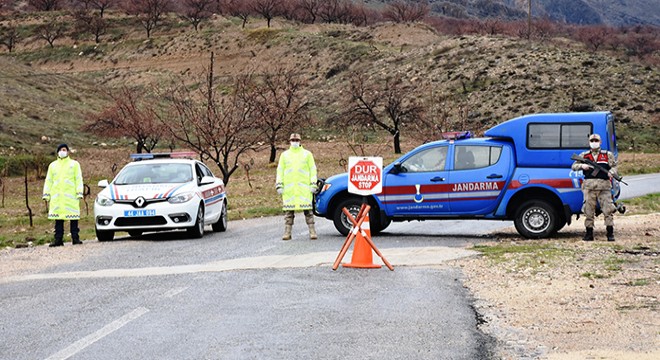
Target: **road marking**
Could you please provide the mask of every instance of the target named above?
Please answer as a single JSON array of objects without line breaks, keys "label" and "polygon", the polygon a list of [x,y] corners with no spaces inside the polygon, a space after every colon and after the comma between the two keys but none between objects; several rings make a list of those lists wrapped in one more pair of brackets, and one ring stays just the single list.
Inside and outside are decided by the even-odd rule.
[{"label": "road marking", "polygon": [[116,331],[125,325],[150,311],[146,308],[140,307],[114,321],[97,331],[81,339],[64,349],[50,356],[45,360],[61,360],[68,359],[100,339]]},{"label": "road marking", "polygon": [[175,288],[170,290],[166,292],[163,296],[167,298],[172,298],[175,296],[188,289],[190,287],[183,287],[179,288]]},{"label": "road marking", "polygon": [[[69,279],[110,278],[120,278],[154,276],[172,275],[240,270],[299,268],[321,266],[331,266],[338,253],[334,252],[320,252],[298,255],[278,255],[231,259],[201,264],[155,267],[116,269],[105,269],[90,271],[83,271],[33,274],[12,276],[0,279],[0,284],[5,283],[35,280]],[[478,253],[468,249],[444,247],[417,247],[413,248],[394,248],[380,249],[383,254],[393,266],[428,266],[439,265],[447,261],[476,255]],[[380,258],[374,257],[375,263],[380,263]]]}]

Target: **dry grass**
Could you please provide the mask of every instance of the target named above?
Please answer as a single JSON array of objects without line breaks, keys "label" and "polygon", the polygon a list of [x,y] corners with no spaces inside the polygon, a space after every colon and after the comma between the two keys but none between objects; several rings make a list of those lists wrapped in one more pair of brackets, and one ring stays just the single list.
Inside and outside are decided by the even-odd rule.
[{"label": "dry grass", "polygon": [[[276,164],[268,164],[268,151],[263,150],[243,158],[239,168],[231,177],[227,188],[229,199],[229,220],[275,215],[280,214],[280,200],[274,189]],[[52,223],[46,219],[46,205],[39,199],[44,181],[31,176],[29,184],[29,203],[33,213],[34,226],[30,227],[25,202],[23,178],[4,178],[4,205],[0,210],[0,245],[13,246],[31,242],[39,244],[49,242],[52,236]],[[94,239],[92,218],[94,198],[100,189],[96,185],[100,179],[111,179],[114,175],[112,167],[119,171],[129,160],[128,155],[131,151],[124,145],[120,148],[91,148],[78,150],[72,157],[80,162],[82,167],[85,183],[90,186],[91,194],[86,200],[90,214],[86,214],[84,203],[82,210],[85,215],[81,222],[82,236],[87,239]],[[304,141],[304,146],[314,154],[318,170],[318,177],[327,177],[345,171],[344,160],[351,156],[362,155],[383,156],[385,165],[398,157],[392,151],[388,141],[364,145],[352,148],[347,141],[336,140],[334,141]],[[629,154],[625,153],[620,156],[620,171],[624,176],[631,174],[631,169],[660,169],[660,154]],[[410,150],[417,144],[411,141],[404,141],[402,145],[404,152]],[[217,177],[221,172],[210,163],[210,167]]]}]

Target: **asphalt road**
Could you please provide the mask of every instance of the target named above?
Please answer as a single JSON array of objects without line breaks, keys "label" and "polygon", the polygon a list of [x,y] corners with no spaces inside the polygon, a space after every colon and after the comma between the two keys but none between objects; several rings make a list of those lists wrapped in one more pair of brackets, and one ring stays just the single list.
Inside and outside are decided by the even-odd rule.
[{"label": "asphalt road", "polygon": [[[294,240],[281,241],[282,218],[269,218],[233,221],[226,233],[207,233],[203,239],[186,239],[184,233],[149,234],[139,239],[125,237],[109,243],[85,242],[90,255],[76,262],[59,265],[39,272],[0,279],[0,359],[352,359],[492,359],[495,340],[478,331],[479,316],[473,310],[471,296],[462,285],[460,270],[445,264],[448,260],[474,255],[465,246],[489,239],[484,234],[512,223],[493,221],[449,221],[393,223],[375,243],[396,269],[330,269],[344,240],[334,229],[330,221],[317,219],[319,240],[308,241],[303,218],[299,214],[294,229]],[[622,188],[622,199],[659,191],[659,174],[626,178],[632,186]],[[71,251],[68,245],[51,251]],[[349,262],[352,255],[349,251],[343,262]]]},{"label": "asphalt road", "polygon": [[[488,359],[495,342],[477,329],[478,318],[471,305],[471,296],[462,285],[460,270],[443,265],[447,260],[473,255],[464,246],[485,239],[480,236],[461,234],[459,222],[414,223],[394,224],[391,233],[378,239],[378,246],[396,270],[331,268],[344,239],[336,233],[330,221],[318,219],[319,241],[308,240],[303,219],[300,215],[294,227],[294,240],[281,241],[282,218],[266,218],[231,222],[226,233],[210,233],[198,240],[185,239],[184,233],[150,234],[139,240],[127,237],[108,243],[84,242],[91,255],[77,262],[59,265],[34,274],[26,274],[0,279],[0,359],[343,359],[347,358],[432,359]],[[51,251],[72,251],[69,244]],[[350,262],[351,252],[343,261]],[[404,230],[406,235],[393,235]]]}]

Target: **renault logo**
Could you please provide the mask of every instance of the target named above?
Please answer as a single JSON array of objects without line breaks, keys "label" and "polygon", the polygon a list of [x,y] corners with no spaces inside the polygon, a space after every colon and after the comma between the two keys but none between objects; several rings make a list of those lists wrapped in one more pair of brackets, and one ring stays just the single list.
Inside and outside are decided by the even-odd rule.
[{"label": "renault logo", "polygon": [[139,207],[143,207],[146,201],[144,198],[140,196],[141,197],[136,198],[135,203],[136,206]]}]

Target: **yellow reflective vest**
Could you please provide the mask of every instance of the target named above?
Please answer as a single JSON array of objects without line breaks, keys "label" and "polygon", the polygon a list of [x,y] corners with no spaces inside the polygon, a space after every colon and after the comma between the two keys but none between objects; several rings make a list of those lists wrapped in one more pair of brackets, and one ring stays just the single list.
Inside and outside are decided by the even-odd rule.
[{"label": "yellow reflective vest", "polygon": [[48,219],[56,220],[76,220],[80,219],[80,204],[79,199],[83,198],[83,181],[81,168],[78,162],[67,157],[63,158],[58,158],[49,165],[47,174],[44,185],[42,198],[49,201]]},{"label": "yellow reflective vest", "polygon": [[316,167],[312,153],[301,146],[296,148],[292,147],[282,153],[279,159],[277,170],[276,188],[283,188],[282,198],[284,211],[312,210],[312,202],[313,200],[312,187],[316,186],[317,176],[317,172]]}]

